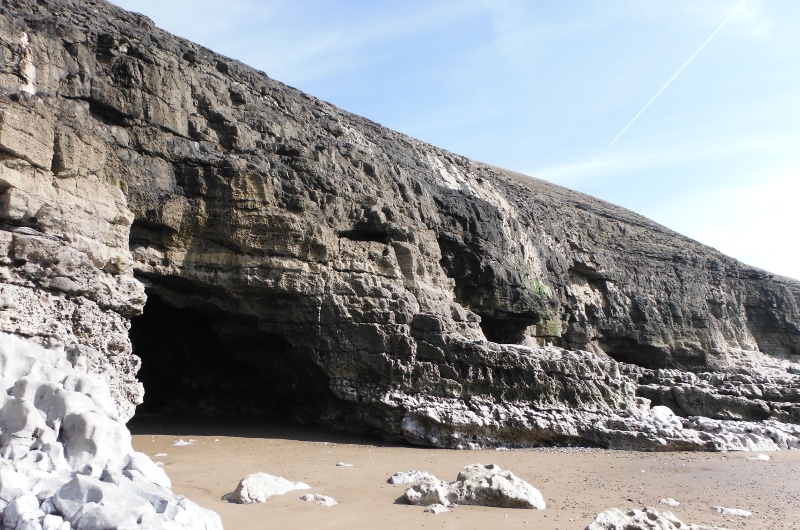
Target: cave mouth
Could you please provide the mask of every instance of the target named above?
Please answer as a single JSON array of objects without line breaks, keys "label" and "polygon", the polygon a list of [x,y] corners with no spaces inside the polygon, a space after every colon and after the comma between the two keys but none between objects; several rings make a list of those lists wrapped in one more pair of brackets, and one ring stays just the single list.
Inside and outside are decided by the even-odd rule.
[{"label": "cave mouth", "polygon": [[652,370],[665,369],[677,369],[687,371],[706,371],[708,367],[707,352],[700,348],[689,348],[685,347],[675,348],[671,350],[666,347],[658,347],[651,344],[641,343],[630,337],[605,337],[599,341],[599,345],[610,357],[619,362],[635,365]]},{"label": "cave mouth", "polygon": [[131,319],[130,337],[134,354],[140,358],[142,364],[137,377],[144,387],[144,402],[137,407],[136,415],[205,416],[256,416],[311,423],[319,416],[319,409],[329,400],[328,382],[321,369],[294,347],[283,334],[262,331],[255,320],[238,318],[209,306],[176,307],[153,290],[147,289],[148,299],[141,316]]},{"label": "cave mouth", "polygon": [[499,312],[491,313],[475,311],[481,317],[480,326],[485,336],[489,341],[501,344],[524,344],[528,338],[528,334],[530,327],[536,325],[541,321],[541,317],[536,313],[521,313]]}]

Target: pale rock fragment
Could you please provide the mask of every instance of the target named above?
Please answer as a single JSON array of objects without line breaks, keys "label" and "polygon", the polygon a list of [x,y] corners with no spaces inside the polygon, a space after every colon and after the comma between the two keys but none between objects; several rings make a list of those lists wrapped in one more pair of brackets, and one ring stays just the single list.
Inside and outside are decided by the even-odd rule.
[{"label": "pale rock fragment", "polygon": [[464,468],[459,474],[456,482],[451,485],[457,503],[462,504],[511,508],[546,509],[546,504],[540,491],[525,481],[515,476],[511,471],[503,470],[497,465],[472,464]]},{"label": "pale rock fragment", "polygon": [[716,527],[683,523],[670,512],[659,512],[652,508],[648,507],[643,510],[629,510],[625,512],[617,508],[613,508],[598,514],[592,523],[586,526],[584,530],[726,530]]},{"label": "pale rock fragment", "polygon": [[713,509],[719,513],[723,515],[728,515],[744,517],[750,517],[752,514],[752,512],[743,509],[722,507],[723,506],[714,506]]},{"label": "pale rock fragment", "polygon": [[680,504],[680,502],[672,498],[664,498],[659,501],[659,502],[670,507],[678,507]]},{"label": "pale rock fragment", "polygon": [[440,504],[447,506],[460,504],[512,508],[537,509],[545,509],[546,505],[541,492],[509,471],[505,471],[496,465],[471,464],[462,469],[455,481],[449,484],[423,472],[417,472],[421,475],[405,493],[406,500],[411,504],[420,505]]},{"label": "pale rock fragment", "polygon": [[404,494],[406,499],[410,504],[427,506],[434,504],[441,504],[447,506],[451,505],[449,498],[452,492],[449,484],[444,481],[437,479],[435,476],[429,475],[415,481],[411,487],[406,490]]},{"label": "pale rock fragment", "polygon": [[675,429],[682,429],[683,426],[680,420],[669,407],[659,405],[651,408],[650,413],[654,421],[664,427]]},{"label": "pale rock fragment", "polygon": [[168,489],[171,488],[171,482],[165,471],[144,454],[139,452],[132,453],[130,462],[125,469],[139,471],[144,478],[158,485]]},{"label": "pale rock fragment", "polygon": [[43,530],[58,530],[65,522],[62,517],[54,514],[46,514],[42,520],[42,526]]},{"label": "pale rock fragment", "polygon": [[410,470],[406,472],[398,472],[393,475],[387,480],[391,484],[411,484],[415,483],[420,479],[432,476],[426,472],[418,470]]},{"label": "pale rock fragment", "polygon": [[224,498],[229,501],[239,504],[261,503],[265,502],[270,496],[282,495],[290,491],[297,490],[310,489],[310,486],[301,482],[292,482],[282,477],[279,477],[261,472],[248,475],[241,480],[234,492],[227,494]]},{"label": "pale rock fragment", "polygon": [[320,505],[328,507],[338,504],[334,499],[328,496],[323,495],[319,494],[307,494],[300,497],[301,500],[308,502],[313,502]]},{"label": "pale rock fragment", "polygon": [[450,511],[448,507],[442,504],[432,504],[427,506],[424,512],[427,513],[431,513],[435,515],[448,512]]},{"label": "pale rock fragment", "polygon": [[43,517],[45,515],[39,507],[39,501],[33,494],[26,494],[18,497],[7,505],[2,512],[2,516],[4,523],[4,528],[14,528],[19,526],[20,522]]}]

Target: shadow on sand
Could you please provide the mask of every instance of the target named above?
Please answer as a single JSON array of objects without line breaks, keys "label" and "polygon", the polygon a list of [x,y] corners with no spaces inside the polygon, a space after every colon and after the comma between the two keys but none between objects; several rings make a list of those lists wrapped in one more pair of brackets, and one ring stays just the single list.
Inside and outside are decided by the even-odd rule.
[{"label": "shadow on sand", "polygon": [[305,426],[261,416],[221,416],[217,417],[199,416],[170,416],[154,414],[136,415],[126,424],[132,435],[208,436],[218,436],[247,438],[280,439],[300,441],[325,442],[380,447],[412,447],[404,444],[387,442],[376,437],[322,429],[314,426]]}]

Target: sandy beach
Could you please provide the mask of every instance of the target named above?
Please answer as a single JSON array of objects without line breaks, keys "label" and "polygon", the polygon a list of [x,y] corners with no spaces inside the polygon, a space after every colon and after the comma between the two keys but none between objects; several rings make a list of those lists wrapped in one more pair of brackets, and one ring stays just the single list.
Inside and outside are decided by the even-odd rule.
[{"label": "sandy beach", "polygon": [[[176,492],[219,513],[227,530],[279,528],[494,528],[583,529],[597,513],[613,507],[624,509],[652,506],[661,511],[672,511],[682,522],[722,526],[733,529],[800,528],[800,451],[770,452],[771,461],[747,460],[751,453],[654,453],[583,448],[461,451],[412,447],[386,443],[376,439],[288,424],[231,418],[215,419],[184,419],[154,417],[133,419],[134,448],[163,463]],[[460,506],[440,516],[424,513],[422,507],[407,505],[402,498],[404,486],[387,484],[387,479],[398,470],[421,469],[449,482],[455,479],[461,467],[474,463],[493,463],[510,470],[540,490],[548,505],[543,511]],[[260,471],[309,484],[312,490],[287,493],[262,504],[235,505],[221,499],[246,475]],[[298,499],[305,492],[331,496],[340,503],[328,508]],[[752,517],[723,516],[712,509],[713,505],[752,511]],[[659,504],[660,498],[671,497],[682,503],[673,509]],[[191,445],[172,446],[178,440],[196,440]],[[339,461],[353,466],[336,466]]]}]

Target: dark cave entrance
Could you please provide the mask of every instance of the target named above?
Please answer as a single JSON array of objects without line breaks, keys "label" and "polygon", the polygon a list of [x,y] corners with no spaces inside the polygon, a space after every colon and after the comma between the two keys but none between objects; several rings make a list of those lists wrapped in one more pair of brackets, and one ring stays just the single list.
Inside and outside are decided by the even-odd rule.
[{"label": "dark cave entrance", "polygon": [[502,317],[498,318],[484,313],[478,313],[481,318],[480,326],[484,334],[489,341],[501,344],[522,344],[526,338],[526,332],[531,325],[538,323],[539,319],[538,315],[522,315],[506,314]]},{"label": "dark cave entrance", "polygon": [[257,321],[233,317],[210,306],[175,307],[153,290],[148,289],[148,299],[142,315],[131,320],[130,338],[135,353],[143,361],[138,376],[145,389],[144,402],[137,407],[137,415],[156,414],[180,416],[219,416],[254,415],[309,423],[318,417],[319,409],[328,401],[328,382],[321,370],[298,350],[282,334],[260,331]]}]

